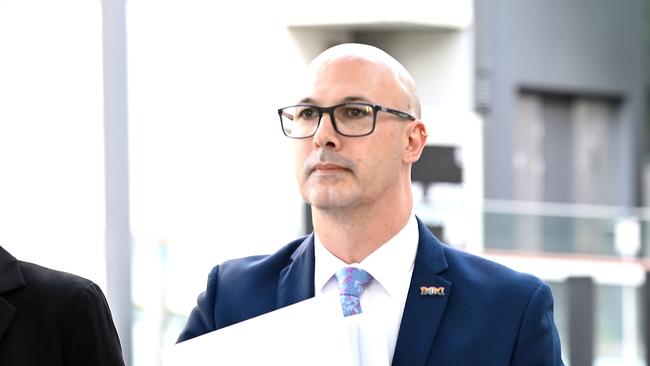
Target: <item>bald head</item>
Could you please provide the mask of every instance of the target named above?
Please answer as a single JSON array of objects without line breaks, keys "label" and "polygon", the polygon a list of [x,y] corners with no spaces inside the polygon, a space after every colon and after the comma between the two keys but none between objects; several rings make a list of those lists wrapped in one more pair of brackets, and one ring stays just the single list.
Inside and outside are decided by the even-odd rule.
[{"label": "bald head", "polygon": [[327,65],[333,62],[346,59],[352,60],[357,59],[375,64],[386,69],[392,74],[396,84],[401,90],[410,102],[409,104],[410,112],[420,119],[421,115],[421,107],[414,80],[406,68],[390,55],[381,49],[369,45],[354,43],[347,43],[334,46],[324,51],[315,58],[308,66],[308,70],[311,75],[317,74],[318,70]]}]

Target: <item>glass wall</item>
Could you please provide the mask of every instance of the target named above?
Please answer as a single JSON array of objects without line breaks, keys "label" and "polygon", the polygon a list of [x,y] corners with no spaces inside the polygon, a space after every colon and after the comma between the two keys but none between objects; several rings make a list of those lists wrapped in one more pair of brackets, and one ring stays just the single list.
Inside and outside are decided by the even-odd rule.
[{"label": "glass wall", "polygon": [[595,365],[603,366],[616,365],[645,365],[644,358],[642,319],[647,315],[643,305],[642,288],[647,270],[641,255],[647,248],[650,217],[647,210],[608,206],[596,206],[487,200],[485,207],[485,254],[511,258],[509,265],[518,268],[517,262],[523,262],[523,258],[533,258],[538,264],[532,268],[528,262],[519,269],[536,274],[551,283],[555,299],[556,319],[563,343],[563,353],[569,354],[572,346],[568,342],[568,321],[566,311],[568,307],[567,278],[589,276],[595,282],[594,309],[594,339]]}]

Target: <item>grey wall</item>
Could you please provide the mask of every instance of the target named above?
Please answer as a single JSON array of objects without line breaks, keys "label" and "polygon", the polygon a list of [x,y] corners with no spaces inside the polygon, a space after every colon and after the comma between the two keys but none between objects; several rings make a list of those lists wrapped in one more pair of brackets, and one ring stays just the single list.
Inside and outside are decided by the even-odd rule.
[{"label": "grey wall", "polygon": [[644,124],[644,54],[642,44],[644,9],[643,0],[476,0],[475,5],[476,16],[477,70],[477,88],[481,98],[477,103],[485,118],[485,197],[496,199],[511,199],[513,192],[513,174],[512,153],[517,94],[521,88],[562,93],[612,97],[621,101],[618,139],[622,163],[617,172],[616,204],[625,205],[637,204],[641,198],[638,189],[641,153],[645,146]]}]

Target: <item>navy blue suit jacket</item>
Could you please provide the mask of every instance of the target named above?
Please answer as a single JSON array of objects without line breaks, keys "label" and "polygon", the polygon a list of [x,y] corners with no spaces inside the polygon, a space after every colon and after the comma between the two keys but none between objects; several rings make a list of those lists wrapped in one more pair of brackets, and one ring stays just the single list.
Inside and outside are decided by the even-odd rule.
[{"label": "navy blue suit jacket", "polygon": [[[559,336],[553,318],[553,300],[549,287],[537,278],[530,275],[517,272],[485,259],[454,249],[439,242],[418,219],[419,241],[414,268],[392,364],[396,366],[443,365],[510,365],[533,366],[562,365]],[[208,278],[207,290],[198,297],[198,302],[179,338],[180,342],[289,305],[314,296],[314,241],[312,235],[290,243],[272,255],[249,257],[225,262],[212,270]],[[445,296],[422,296],[420,286],[445,287]],[[250,301],[250,294],[255,294],[255,301]]]}]

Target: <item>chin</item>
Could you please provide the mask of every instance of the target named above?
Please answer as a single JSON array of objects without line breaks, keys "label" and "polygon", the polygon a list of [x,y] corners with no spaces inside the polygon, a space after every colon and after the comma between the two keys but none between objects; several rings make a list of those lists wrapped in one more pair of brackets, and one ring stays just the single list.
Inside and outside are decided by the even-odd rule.
[{"label": "chin", "polygon": [[325,190],[323,191],[314,191],[310,192],[304,197],[306,202],[311,205],[311,206],[320,210],[326,210],[339,209],[351,206],[352,203],[355,202],[355,198],[350,195],[345,194],[345,195],[340,194],[340,192],[332,192],[329,190]]}]

